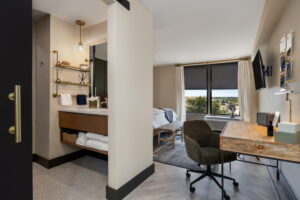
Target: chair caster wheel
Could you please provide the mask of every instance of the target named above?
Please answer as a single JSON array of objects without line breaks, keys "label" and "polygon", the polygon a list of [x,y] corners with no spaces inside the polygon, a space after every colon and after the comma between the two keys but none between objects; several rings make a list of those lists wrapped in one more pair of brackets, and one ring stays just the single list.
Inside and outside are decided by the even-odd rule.
[{"label": "chair caster wheel", "polygon": [[195,188],[194,187],[190,187],[190,192],[194,193],[195,192]]},{"label": "chair caster wheel", "polygon": [[230,200],[230,196],[225,193],[227,192],[224,192],[224,196],[225,200]]},{"label": "chair caster wheel", "polygon": [[225,200],[230,200],[230,196],[229,195],[225,195]]},{"label": "chair caster wheel", "polygon": [[239,185],[239,183],[235,181],[233,183],[234,187],[238,187]]},{"label": "chair caster wheel", "polygon": [[188,178],[190,177],[190,173],[187,172],[186,175],[187,179]]}]

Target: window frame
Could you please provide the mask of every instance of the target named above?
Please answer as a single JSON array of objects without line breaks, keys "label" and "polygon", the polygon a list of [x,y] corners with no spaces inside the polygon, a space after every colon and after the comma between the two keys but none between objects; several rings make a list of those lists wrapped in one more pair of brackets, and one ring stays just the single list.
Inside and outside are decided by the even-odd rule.
[{"label": "window frame", "polygon": [[[206,73],[207,79],[206,77],[207,83],[207,95],[206,97],[207,101],[206,113],[195,113],[198,114],[215,115],[223,116],[227,115],[229,114],[213,114],[212,111],[212,98],[213,100],[212,93],[212,69],[214,65],[210,64],[206,65],[198,66],[201,67],[206,68]],[[239,115],[235,115],[238,116],[240,116],[240,112]],[[188,67],[190,66],[185,66]],[[222,64],[221,62],[220,64]]]}]

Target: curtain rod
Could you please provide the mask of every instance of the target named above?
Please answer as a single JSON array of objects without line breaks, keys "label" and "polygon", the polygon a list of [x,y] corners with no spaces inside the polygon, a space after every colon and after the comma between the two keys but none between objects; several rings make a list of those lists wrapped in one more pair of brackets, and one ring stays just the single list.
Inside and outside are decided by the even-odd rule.
[{"label": "curtain rod", "polygon": [[177,67],[191,66],[202,65],[217,64],[225,63],[236,62],[244,60],[250,60],[251,58],[249,55],[248,57],[244,57],[235,59],[230,59],[222,60],[212,61],[200,62],[194,63],[178,64],[174,65]]}]

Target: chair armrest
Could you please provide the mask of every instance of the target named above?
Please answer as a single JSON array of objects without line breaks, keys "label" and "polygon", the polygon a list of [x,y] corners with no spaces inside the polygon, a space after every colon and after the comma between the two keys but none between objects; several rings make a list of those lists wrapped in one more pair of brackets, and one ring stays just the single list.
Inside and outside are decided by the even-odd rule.
[{"label": "chair armrest", "polygon": [[194,140],[188,136],[186,135],[184,135],[185,142],[187,155],[193,160],[198,163],[200,163],[201,159],[201,149],[199,143]]},{"label": "chair armrest", "polygon": [[212,132],[211,137],[210,146],[216,148],[218,148],[219,150],[220,146],[220,135],[214,132]]}]

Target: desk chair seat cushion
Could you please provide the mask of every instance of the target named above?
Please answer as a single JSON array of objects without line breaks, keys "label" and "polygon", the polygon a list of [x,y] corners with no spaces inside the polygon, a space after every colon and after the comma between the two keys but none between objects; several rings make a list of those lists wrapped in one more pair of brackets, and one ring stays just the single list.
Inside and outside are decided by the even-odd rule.
[{"label": "desk chair seat cushion", "polygon": [[[184,137],[186,146],[186,150],[189,157],[196,162],[201,165],[205,165],[220,164],[221,162],[221,152],[219,148],[219,140],[220,136],[212,131],[206,122],[201,120],[195,120],[193,121],[186,121],[184,124]],[[228,152],[224,152],[224,162],[230,162],[236,160],[236,154]]]},{"label": "desk chair seat cushion", "polygon": [[[219,149],[208,147],[204,148],[201,149],[202,153],[201,159],[199,164],[205,165],[220,164],[221,162],[221,152]],[[224,162],[231,162],[235,160],[236,160],[236,155],[232,153],[228,152],[224,152]]]}]

